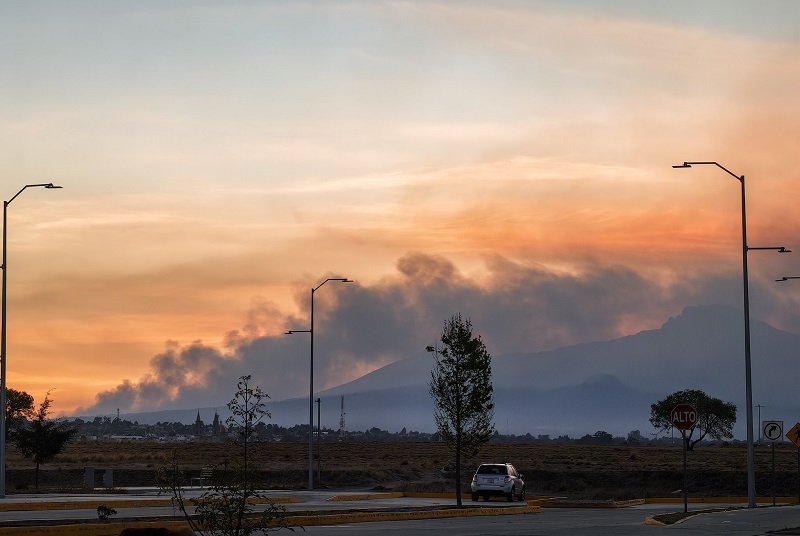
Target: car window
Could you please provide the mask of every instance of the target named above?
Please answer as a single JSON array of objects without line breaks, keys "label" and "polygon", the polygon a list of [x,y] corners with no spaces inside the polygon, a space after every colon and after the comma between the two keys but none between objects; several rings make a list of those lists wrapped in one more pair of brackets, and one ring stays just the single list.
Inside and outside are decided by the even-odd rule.
[{"label": "car window", "polygon": [[481,465],[478,469],[477,474],[484,474],[507,475],[507,468],[502,465]]}]

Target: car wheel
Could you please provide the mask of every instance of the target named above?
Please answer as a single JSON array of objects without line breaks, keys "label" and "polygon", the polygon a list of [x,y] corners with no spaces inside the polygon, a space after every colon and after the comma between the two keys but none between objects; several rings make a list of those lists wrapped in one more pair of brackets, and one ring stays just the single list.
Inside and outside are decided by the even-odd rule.
[{"label": "car wheel", "polygon": [[479,497],[477,493],[472,493],[471,495],[471,499],[473,502],[477,502]]},{"label": "car wheel", "polygon": [[519,500],[521,501],[525,501],[526,493],[525,495],[525,490],[524,486],[523,486],[520,493]]},{"label": "car wheel", "polygon": [[507,496],[507,501],[509,502],[513,502],[514,500],[515,490],[513,486],[512,488]]},{"label": "car wheel", "polygon": [[489,501],[489,497],[488,495],[484,495],[483,498],[485,502],[488,502]]}]

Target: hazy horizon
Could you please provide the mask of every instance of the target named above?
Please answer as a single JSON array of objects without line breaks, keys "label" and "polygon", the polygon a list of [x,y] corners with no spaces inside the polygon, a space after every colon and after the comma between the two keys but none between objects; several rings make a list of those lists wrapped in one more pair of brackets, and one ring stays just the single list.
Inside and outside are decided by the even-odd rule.
[{"label": "hazy horizon", "polygon": [[800,282],[774,283],[782,275],[800,275],[797,200],[800,188],[794,139],[800,117],[800,55],[800,4],[790,1],[647,4],[628,1],[517,2],[272,1],[107,3],[46,1],[0,5],[0,119],[2,195],[7,201],[26,184],[54,182],[63,190],[28,189],[8,208],[8,387],[30,392],[39,402],[50,389],[55,411],[141,411],[229,398],[238,376],[249,373],[275,399],[308,394],[309,335],[282,333],[309,328],[310,290],[329,277],[349,277],[354,283],[329,282],[315,294],[315,391],[339,385],[398,360],[419,354],[438,337],[443,320],[457,311],[470,318],[492,354],[531,353],[584,342],[610,340],[656,327],[691,304],[742,305],[740,195],[739,182],[713,166],[671,169],[686,160],[716,160],[747,179],[749,245],[787,246],[797,254],[750,253],[751,315],[792,333],[800,323]]},{"label": "hazy horizon", "polygon": [[[495,428],[502,433],[579,437],[602,430],[620,437],[635,429],[650,435],[657,433],[649,422],[650,405],[674,392],[686,389],[700,389],[712,397],[736,404],[739,413],[733,431],[735,438],[744,438],[746,423],[741,309],[722,305],[686,307],[679,315],[666,319],[661,327],[608,341],[578,344],[532,354],[509,354],[492,356]],[[433,358],[427,353],[389,364],[358,379],[330,389],[314,392],[319,400],[323,427],[338,428],[343,404],[347,430],[365,430],[375,427],[395,432],[405,429],[428,432],[435,430],[429,384]],[[788,429],[800,413],[800,396],[794,388],[795,380],[787,371],[793,370],[800,336],[780,330],[752,318],[753,392],[760,409],[754,419],[785,421]],[[129,419],[151,424],[159,421],[193,422],[198,412],[205,421],[217,410],[224,420],[228,414],[222,399],[215,404],[205,396],[197,398],[198,407],[121,414]],[[272,416],[268,422],[288,427],[308,422],[309,400],[307,395],[281,400],[271,398],[266,401]],[[103,398],[107,404],[115,403],[114,392]],[[93,420],[98,414],[79,415]]]}]

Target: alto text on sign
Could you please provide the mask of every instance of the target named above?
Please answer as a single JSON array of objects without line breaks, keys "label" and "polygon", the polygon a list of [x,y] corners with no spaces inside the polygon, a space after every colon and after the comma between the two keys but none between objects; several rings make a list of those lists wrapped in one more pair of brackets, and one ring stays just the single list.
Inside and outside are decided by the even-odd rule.
[{"label": "alto text on sign", "polygon": [[697,424],[698,418],[698,414],[695,408],[690,404],[683,403],[675,406],[671,413],[671,421],[674,427],[679,430],[686,431],[692,429]]}]

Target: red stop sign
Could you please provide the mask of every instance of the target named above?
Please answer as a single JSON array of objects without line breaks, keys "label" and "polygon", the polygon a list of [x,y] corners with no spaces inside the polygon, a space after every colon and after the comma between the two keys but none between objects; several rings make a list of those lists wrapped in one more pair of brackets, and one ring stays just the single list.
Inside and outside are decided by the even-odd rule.
[{"label": "red stop sign", "polygon": [[683,403],[675,406],[671,413],[671,421],[674,427],[680,430],[684,431],[692,429],[697,424],[698,416],[696,409],[690,404]]}]

